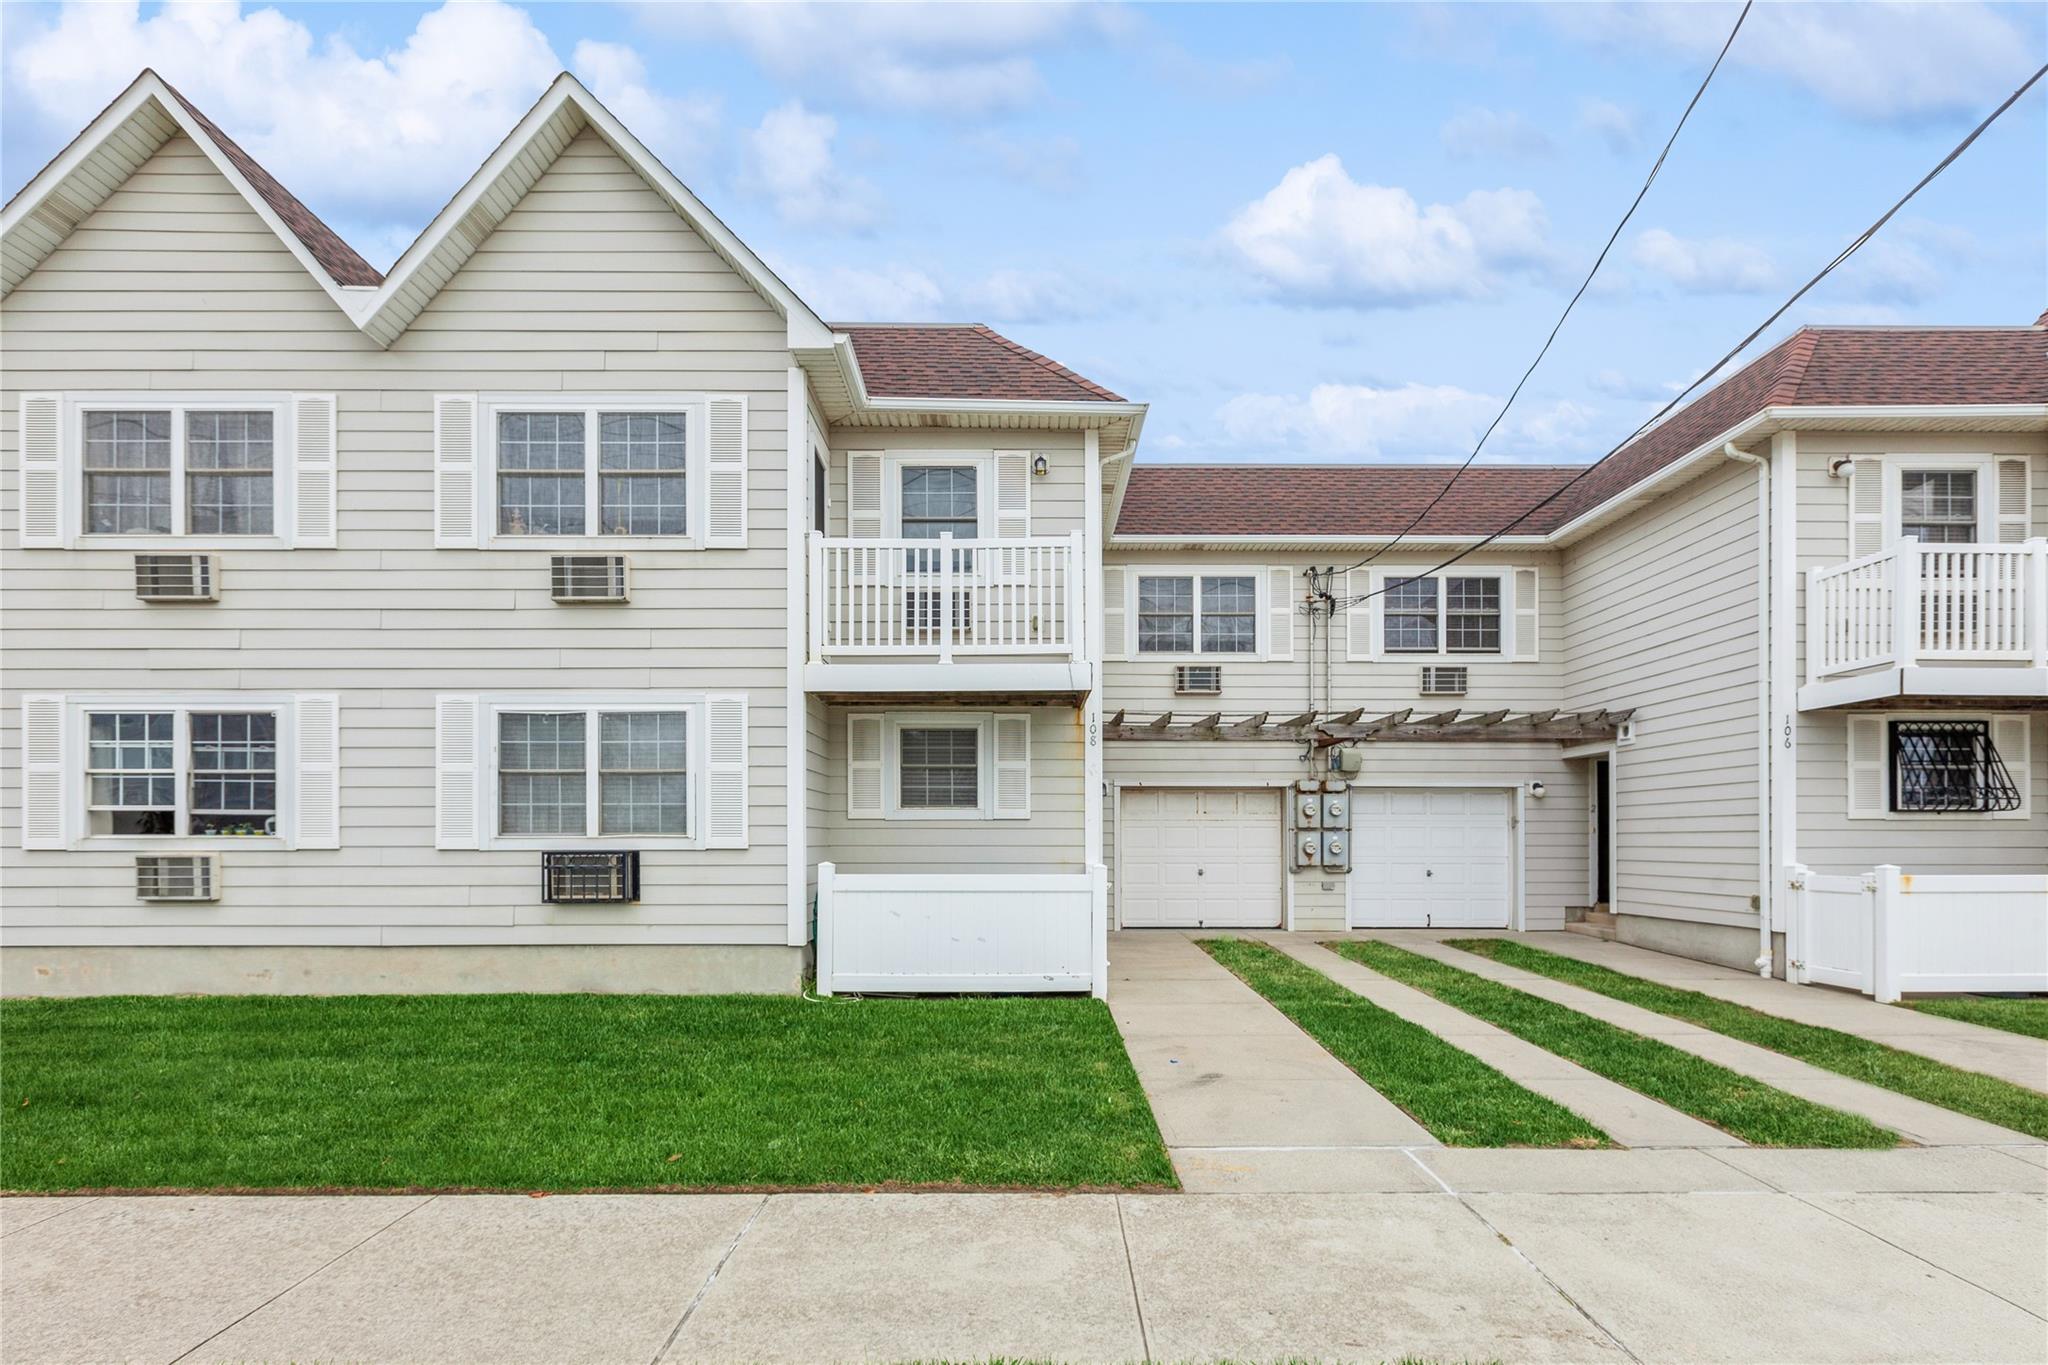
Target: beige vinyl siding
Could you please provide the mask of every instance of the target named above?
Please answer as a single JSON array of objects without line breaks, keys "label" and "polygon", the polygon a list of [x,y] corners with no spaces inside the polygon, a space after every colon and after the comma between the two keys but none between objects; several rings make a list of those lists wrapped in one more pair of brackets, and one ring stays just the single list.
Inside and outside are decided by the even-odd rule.
[{"label": "beige vinyl siding", "polygon": [[[383,352],[356,331],[189,140],[173,138],[4,301],[5,538],[7,691],[4,701],[7,930],[13,943],[785,943],[786,933],[784,724],[787,355],[783,320],[593,134],[579,135],[404,335]],[[339,692],[341,698],[342,848],[288,853],[227,847],[220,905],[144,906],[132,897],[132,853],[19,851],[20,694],[196,689]],[[120,548],[19,551],[16,430],[19,392],[114,390],[317,392],[339,395],[338,549],[221,552],[222,601],[203,607],[147,607],[132,598],[131,555]],[[641,904],[583,908],[540,905],[537,854],[433,849],[435,693],[741,691],[749,697],[749,849],[646,854]],[[633,552],[633,601],[625,607],[561,607],[549,601],[545,552],[434,549],[431,414],[436,392],[738,392],[748,400],[748,549]]]},{"label": "beige vinyl siding", "polygon": [[[1525,917],[1529,929],[1562,927],[1565,907],[1585,903],[1587,884],[1587,822],[1583,765],[1563,760],[1555,744],[1385,742],[1366,746],[1366,770],[1349,781],[1371,786],[1454,786],[1463,781],[1485,788],[1542,781],[1548,794],[1525,802],[1524,855]],[[1328,772],[1310,773],[1297,743],[1124,741],[1105,746],[1105,779],[1114,789],[1165,786],[1185,788],[1286,787],[1308,776],[1328,778]],[[1310,871],[1288,874],[1294,928],[1302,931],[1344,929],[1347,875]],[[1113,795],[1105,821],[1105,860],[1110,871],[1112,916],[1117,892],[1117,803]]]},{"label": "beige vinyl siding", "polygon": [[846,873],[1013,874],[1077,872],[1084,870],[1082,816],[1082,738],[1079,712],[1070,706],[1002,707],[1005,711],[1027,709],[1031,719],[1030,815],[1028,819],[848,819],[846,786],[847,716],[850,711],[935,710],[927,705],[879,702],[873,706],[828,708],[826,721],[827,777],[822,857]]},{"label": "beige vinyl siding", "polygon": [[[1332,638],[1327,616],[1316,624],[1313,673],[1318,709],[1341,711],[1363,706],[1369,714],[1407,707],[1436,712],[1456,706],[1477,711],[1506,707],[1521,712],[1559,707],[1564,673],[1564,642],[1560,557],[1552,551],[1517,550],[1476,553],[1467,563],[1485,567],[1535,567],[1538,571],[1540,655],[1535,661],[1519,661],[1483,654],[1410,655],[1355,661],[1346,659],[1346,615],[1338,613]],[[1308,710],[1311,678],[1308,618],[1294,613],[1292,658],[1280,660],[1202,656],[1200,662],[1222,664],[1224,689],[1221,697],[1174,697],[1175,654],[1137,654],[1135,613],[1125,617],[1133,644],[1128,658],[1104,662],[1106,713],[1122,708],[1143,716],[1174,709],[1191,716],[1217,710],[1236,716],[1268,711],[1277,719]],[[1286,568],[1297,595],[1305,590],[1304,573],[1311,567],[1340,566],[1360,556],[1328,553],[1312,557],[1281,551],[1143,551],[1112,546],[1105,554],[1105,568],[1121,568],[1127,585],[1139,574],[1166,569],[1262,574],[1269,568]],[[1469,668],[1469,691],[1463,698],[1422,698],[1419,672],[1425,664],[1461,665]],[[1407,547],[1385,565],[1420,570],[1448,557],[1444,551]],[[1112,639],[1105,647],[1110,655],[1126,652]],[[1326,661],[1329,704],[1324,706]]]},{"label": "beige vinyl siding", "polygon": [[[987,455],[998,450],[1025,450],[1048,459],[1047,476],[1030,478],[1030,534],[1034,537],[1063,537],[1083,528],[1084,468],[1084,433],[1079,431],[1039,430],[996,431],[948,428],[876,428],[840,426],[830,430],[828,536],[847,536],[846,509],[847,452],[878,451],[888,454],[934,453]],[[983,490],[983,497],[994,497],[992,488]]]},{"label": "beige vinyl siding", "polygon": [[1635,708],[1635,741],[1618,749],[1614,758],[1616,857],[1611,873],[1612,908],[1621,913],[1720,923],[1754,922],[1758,886],[1760,705],[1757,511],[1758,469],[1730,462],[1567,549],[1564,568],[1567,662],[1563,703],[1568,709]]}]

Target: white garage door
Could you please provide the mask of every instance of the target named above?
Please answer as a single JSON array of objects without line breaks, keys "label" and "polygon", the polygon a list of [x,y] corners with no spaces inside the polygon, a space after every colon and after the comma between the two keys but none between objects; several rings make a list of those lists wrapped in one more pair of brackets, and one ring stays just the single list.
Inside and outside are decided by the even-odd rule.
[{"label": "white garage door", "polygon": [[1278,927],[1282,920],[1282,793],[1275,789],[1235,791],[1132,789],[1122,792],[1119,808],[1120,881],[1117,890],[1120,923],[1127,927]]},{"label": "white garage door", "polygon": [[1353,871],[1349,879],[1350,919],[1354,927],[1422,927],[1505,928],[1509,925],[1513,899],[1513,855],[1510,794],[1504,791],[1353,788]]}]

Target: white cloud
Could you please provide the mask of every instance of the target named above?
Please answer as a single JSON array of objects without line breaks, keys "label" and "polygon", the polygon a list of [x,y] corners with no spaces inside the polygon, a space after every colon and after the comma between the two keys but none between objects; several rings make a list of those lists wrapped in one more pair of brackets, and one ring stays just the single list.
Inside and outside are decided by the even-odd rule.
[{"label": "white cloud", "polygon": [[[1756,69],[1802,86],[1850,116],[1877,121],[1907,121],[1981,114],[2024,78],[2036,61],[2036,42],[2015,22],[1984,4],[1783,4],[1758,5],[1750,14],[1728,57],[1730,64]],[[1639,5],[1555,5],[1543,12],[1567,32],[1611,48],[1668,50],[1709,61],[1725,40],[1736,14],[1735,6],[1660,3]]]},{"label": "white cloud", "polygon": [[1919,305],[1936,298],[1945,286],[1954,267],[1978,263],[1983,255],[1973,236],[1966,229],[1922,220],[1900,220],[1864,246],[1822,287],[1831,303],[1849,299],[1868,305]]},{"label": "white cloud", "polygon": [[1491,293],[1504,273],[1547,264],[1546,217],[1540,200],[1530,191],[1510,189],[1474,192],[1457,204],[1420,206],[1405,189],[1353,182],[1337,155],[1327,155],[1289,170],[1272,190],[1243,208],[1221,232],[1225,251],[1275,295],[1298,303],[1363,306],[1407,306],[1449,297],[1478,297]]},{"label": "white cloud", "polygon": [[743,135],[741,189],[768,201],[785,222],[804,227],[829,227],[855,231],[872,226],[881,216],[881,196],[869,182],[844,172],[836,165],[832,145],[838,130],[837,121],[829,115],[811,113],[797,100],[766,113],[759,127]]},{"label": "white cloud", "polygon": [[1462,158],[1524,158],[1550,155],[1554,148],[1549,137],[1517,111],[1503,111],[1484,108],[1467,108],[1453,115],[1439,128],[1439,142],[1450,156]]},{"label": "white cloud", "polygon": [[611,112],[673,169],[703,164],[708,158],[721,117],[717,98],[703,95],[673,96],[656,92],[648,82],[645,65],[639,54],[629,46],[587,39],[578,42],[573,53],[573,70]]},{"label": "white cloud", "polygon": [[[1325,459],[1438,460],[1468,454],[1502,400],[1452,385],[1410,383],[1395,387],[1330,383],[1318,385],[1305,394],[1239,394],[1216,411],[1220,433],[1235,451]],[[1487,446],[1488,452],[1531,458],[1576,446],[1595,413],[1582,405],[1561,401],[1511,415]]]},{"label": "white cloud", "polygon": [[893,265],[869,269],[840,266],[821,270],[791,265],[780,267],[777,272],[821,317],[833,322],[923,322],[947,320],[945,290],[929,274],[912,267]]},{"label": "white cloud", "polygon": [[1641,141],[1640,116],[1636,111],[1616,103],[1598,98],[1587,98],[1581,101],[1578,123],[1579,128],[1601,140],[1611,152],[1620,155],[1636,150]]},{"label": "white cloud", "polygon": [[1645,231],[1636,238],[1630,254],[1636,264],[1687,293],[1753,293],[1770,289],[1777,281],[1777,269],[1768,254],[1759,246],[1729,238],[1685,239],[1659,228]]},{"label": "white cloud", "polygon": [[1114,26],[1113,13],[1068,3],[951,5],[942,3],[697,5],[650,3],[632,7],[647,29],[692,40],[729,41],[743,48],[769,75],[811,97],[841,100],[878,108],[972,114],[1019,107],[1039,99],[1046,85],[1032,54],[1088,32],[1100,33]]},{"label": "white cloud", "polygon": [[1003,268],[969,280],[953,282],[918,267],[893,263],[875,267],[835,267],[820,271],[796,264],[777,270],[808,303],[828,320],[885,322],[976,321],[995,323],[1046,323],[1100,316],[1116,303],[1116,290],[1098,283],[1079,280],[1058,271]]},{"label": "white cloud", "polygon": [[346,198],[358,214],[391,216],[436,208],[487,155],[562,67],[548,42],[523,9],[488,1],[430,10],[399,48],[364,56],[337,37],[318,44],[308,28],[271,8],[242,13],[236,5],[172,4],[143,20],[135,4],[67,4],[43,30],[11,36],[7,78],[39,118],[66,130],[82,126],[145,66],[152,66],[300,194],[310,199]]},{"label": "white cloud", "polygon": [[1101,315],[1110,306],[1111,293],[1101,286],[1082,282],[1058,271],[1007,269],[996,270],[958,291],[964,314],[986,321],[1036,323],[1073,320]]}]

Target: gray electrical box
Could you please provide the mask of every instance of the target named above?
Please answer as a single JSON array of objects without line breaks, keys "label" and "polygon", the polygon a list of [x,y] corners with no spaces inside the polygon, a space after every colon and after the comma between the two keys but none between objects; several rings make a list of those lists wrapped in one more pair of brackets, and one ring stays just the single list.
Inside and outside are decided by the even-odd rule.
[{"label": "gray electrical box", "polygon": [[1324,870],[1341,872],[1350,870],[1350,835],[1348,830],[1324,831],[1320,836],[1320,848],[1321,864]]},{"label": "gray electrical box", "polygon": [[1290,818],[1293,867],[1298,870],[1319,869],[1335,872],[1349,871],[1351,863],[1350,846],[1351,806],[1348,783],[1306,781],[1297,783],[1291,793]]}]

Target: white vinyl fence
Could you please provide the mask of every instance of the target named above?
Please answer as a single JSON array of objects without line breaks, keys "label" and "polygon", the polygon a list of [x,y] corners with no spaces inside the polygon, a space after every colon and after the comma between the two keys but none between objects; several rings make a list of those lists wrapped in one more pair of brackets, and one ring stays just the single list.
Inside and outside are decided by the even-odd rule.
[{"label": "white vinyl fence", "polygon": [[818,870],[817,927],[817,987],[821,996],[844,992],[935,993],[1086,992],[1104,998],[1107,987],[1107,871],[1098,863],[1082,874],[978,875],[839,874],[832,863],[821,863]]},{"label": "white vinyl fence", "polygon": [[1792,952],[1796,980],[1853,988],[1888,1003],[1906,994],[1981,991],[2048,992],[2048,875],[1912,875],[1885,864],[1868,873],[1844,876],[1814,873],[1803,867],[1793,868],[1794,915]]}]

